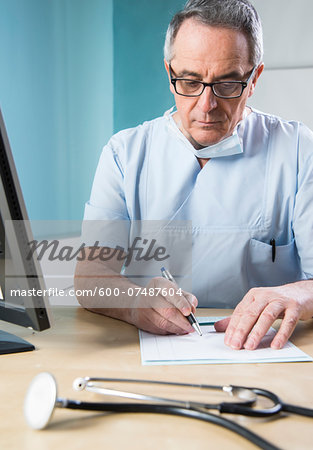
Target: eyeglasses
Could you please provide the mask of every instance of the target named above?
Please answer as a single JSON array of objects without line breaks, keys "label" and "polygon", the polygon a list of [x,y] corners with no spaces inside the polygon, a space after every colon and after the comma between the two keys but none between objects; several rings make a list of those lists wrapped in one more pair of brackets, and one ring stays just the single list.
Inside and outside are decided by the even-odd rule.
[{"label": "eyeglasses", "polygon": [[256,65],[252,70],[250,75],[246,81],[219,81],[211,83],[207,83],[200,81],[191,79],[179,78],[173,78],[171,65],[169,65],[169,69],[171,81],[177,94],[188,97],[197,97],[201,95],[206,87],[208,86],[212,88],[213,93],[216,97],[228,99],[240,97],[247,86],[255,71]]}]

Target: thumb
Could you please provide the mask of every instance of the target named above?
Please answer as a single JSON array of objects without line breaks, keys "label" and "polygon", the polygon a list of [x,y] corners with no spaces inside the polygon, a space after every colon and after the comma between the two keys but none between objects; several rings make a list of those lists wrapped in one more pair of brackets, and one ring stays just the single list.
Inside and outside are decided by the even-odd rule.
[{"label": "thumb", "polygon": [[222,332],[226,331],[227,328],[230,321],[231,317],[226,317],[228,318],[225,318],[216,322],[215,322],[214,326],[216,331],[218,332]]}]

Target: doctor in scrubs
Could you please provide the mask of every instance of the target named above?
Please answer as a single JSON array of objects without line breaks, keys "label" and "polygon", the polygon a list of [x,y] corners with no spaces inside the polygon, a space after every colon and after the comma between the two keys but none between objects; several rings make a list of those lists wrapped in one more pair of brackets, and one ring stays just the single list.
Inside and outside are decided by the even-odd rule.
[{"label": "doctor in scrubs", "polygon": [[[278,349],[284,346],[299,320],[307,320],[313,317],[313,133],[304,125],[255,110],[247,105],[264,67],[262,60],[263,47],[261,23],[258,14],[248,0],[190,0],[183,9],[174,16],[168,28],[164,49],[165,57],[164,63],[176,107],[158,118],[114,135],[103,150],[95,176],[90,199],[85,208],[85,221],[107,221],[128,224],[138,221],[189,221],[179,232],[192,241],[192,292],[183,291],[182,295],[167,295],[166,290],[174,284],[158,276],[152,277],[146,286],[156,295],[129,295],[137,285],[123,271],[123,261],[116,257],[115,247],[128,248],[118,231],[103,235],[97,248],[87,243],[83,259],[77,264],[75,283],[76,289],[105,288],[119,289],[119,296],[94,295],[91,305],[89,297],[80,296],[79,300],[83,306],[93,311],[126,321],[152,333],[167,334],[182,334],[194,331],[186,318],[197,307],[235,308],[232,316],[215,324],[216,331],[225,331],[225,344],[235,349],[255,349],[275,319],[282,318],[279,330],[271,343],[272,348]],[[106,260],[86,257],[91,253],[98,256],[103,248],[111,252]]]}]

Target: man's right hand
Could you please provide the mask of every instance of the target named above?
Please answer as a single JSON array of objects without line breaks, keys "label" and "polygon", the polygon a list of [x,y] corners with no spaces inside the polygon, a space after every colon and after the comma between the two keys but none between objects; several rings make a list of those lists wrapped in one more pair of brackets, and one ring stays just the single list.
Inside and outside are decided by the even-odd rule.
[{"label": "man's right hand", "polygon": [[[184,291],[180,291],[176,284],[161,277],[157,277],[150,280],[142,294],[135,298],[135,302],[129,313],[129,322],[141,329],[152,333],[164,335],[169,334],[185,334],[194,332],[193,328],[186,317],[192,312],[194,313],[198,302],[195,296],[190,293]],[[147,295],[150,293],[155,295]],[[169,295],[173,293],[174,291],[174,295]]]}]

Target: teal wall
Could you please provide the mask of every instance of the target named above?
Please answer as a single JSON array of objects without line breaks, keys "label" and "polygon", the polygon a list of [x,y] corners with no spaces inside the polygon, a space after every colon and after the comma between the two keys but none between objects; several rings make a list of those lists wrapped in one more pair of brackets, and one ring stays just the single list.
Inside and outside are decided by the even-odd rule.
[{"label": "teal wall", "polygon": [[182,6],[183,0],[0,0],[0,104],[6,124],[29,216],[33,220],[78,220],[82,218],[85,201],[89,198],[94,173],[102,147],[115,131],[132,126],[160,115],[173,104],[163,63],[163,45],[166,29],[172,14]]},{"label": "teal wall", "polygon": [[163,45],[167,27],[174,13],[183,7],[185,0],[134,0],[130,1],[124,0],[114,0],[113,28],[114,32],[114,130],[116,131],[133,126],[161,115],[174,104],[173,97],[168,88],[168,81],[163,62]]},{"label": "teal wall", "polygon": [[30,214],[36,216],[36,212],[46,215],[53,200],[58,184],[54,173],[57,168],[55,160],[56,152],[55,137],[56,129],[57,107],[54,92],[54,85],[55,51],[53,39],[53,17],[49,3],[38,0],[23,1],[19,0],[1,0],[0,15],[0,103],[7,129],[24,194]]},{"label": "teal wall", "polygon": [[30,219],[82,219],[84,203],[88,198],[95,169],[102,147],[113,131],[113,0],[0,0],[0,102]]}]

